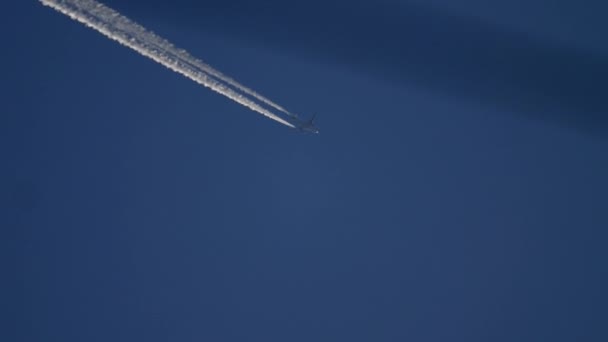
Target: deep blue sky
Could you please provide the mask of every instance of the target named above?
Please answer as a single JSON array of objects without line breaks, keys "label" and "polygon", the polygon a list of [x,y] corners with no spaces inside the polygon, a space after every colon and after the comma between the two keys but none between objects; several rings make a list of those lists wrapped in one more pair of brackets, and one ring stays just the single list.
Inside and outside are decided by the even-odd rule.
[{"label": "deep blue sky", "polygon": [[5,341],[607,341],[608,269],[608,121],[605,97],[608,66],[607,25],[598,15],[605,5],[582,6],[546,0],[524,1],[383,1],[233,2],[112,0],[108,4],[268,97],[305,116],[317,111],[321,135],[301,135],[206,89],[33,1],[16,1],[4,6],[2,25],[4,34],[2,93],[0,196],[5,289]]}]

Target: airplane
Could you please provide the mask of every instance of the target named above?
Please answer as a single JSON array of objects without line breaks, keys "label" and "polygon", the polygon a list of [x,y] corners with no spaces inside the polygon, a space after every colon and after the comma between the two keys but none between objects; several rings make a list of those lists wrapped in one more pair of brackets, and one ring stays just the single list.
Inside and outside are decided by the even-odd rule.
[{"label": "airplane", "polygon": [[298,120],[294,123],[296,129],[302,132],[306,132],[310,133],[319,134],[319,129],[315,126],[314,121],[316,114],[313,114],[313,115],[310,119],[306,121],[302,121]]}]

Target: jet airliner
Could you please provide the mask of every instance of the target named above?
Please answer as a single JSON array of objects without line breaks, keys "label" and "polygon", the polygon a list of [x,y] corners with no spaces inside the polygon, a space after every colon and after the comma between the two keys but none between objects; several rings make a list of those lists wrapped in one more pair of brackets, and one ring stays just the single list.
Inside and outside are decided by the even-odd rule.
[{"label": "jet airliner", "polygon": [[315,126],[314,121],[316,114],[313,114],[313,115],[309,120],[305,121],[296,120],[294,123],[296,129],[297,129],[302,132],[305,132],[317,134],[319,133],[319,129]]}]

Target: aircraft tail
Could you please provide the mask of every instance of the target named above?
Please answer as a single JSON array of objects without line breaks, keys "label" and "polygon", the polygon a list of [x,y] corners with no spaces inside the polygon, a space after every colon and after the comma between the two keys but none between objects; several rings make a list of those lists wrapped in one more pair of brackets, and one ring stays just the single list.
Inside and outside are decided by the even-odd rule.
[{"label": "aircraft tail", "polygon": [[315,120],[317,114],[315,112],[309,120],[308,123],[312,125],[314,124],[314,120]]}]

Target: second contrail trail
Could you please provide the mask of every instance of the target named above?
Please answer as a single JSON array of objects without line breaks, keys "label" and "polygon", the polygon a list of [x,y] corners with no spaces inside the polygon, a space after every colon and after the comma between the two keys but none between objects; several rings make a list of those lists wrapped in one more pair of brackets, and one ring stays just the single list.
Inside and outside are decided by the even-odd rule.
[{"label": "second contrail trail", "polygon": [[[298,116],[272,101],[251,89],[239,83],[239,82],[215,69],[209,65],[199,60],[195,60],[195,66],[222,81],[245,93],[270,106],[286,114],[295,118],[298,118]],[[180,56],[189,56],[188,52],[180,49],[176,52]]]},{"label": "second contrail trail", "polygon": [[290,115],[295,116],[280,106],[226,76],[194,57],[184,50],[176,48],[168,41],[160,37],[112,9],[93,0],[40,0],[42,4],[50,7],[89,27],[94,29],[107,37],[120,43],[180,74],[231,99],[236,102],[289,127],[295,128],[294,125],[231,88],[231,86],[269,105]]}]

